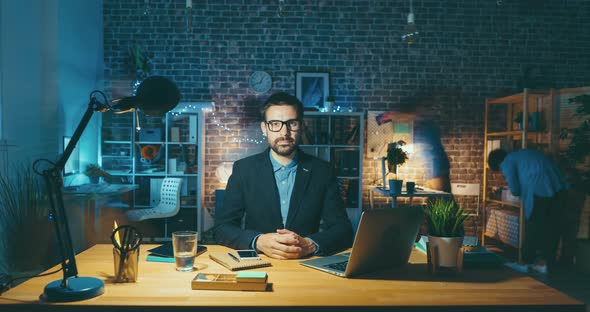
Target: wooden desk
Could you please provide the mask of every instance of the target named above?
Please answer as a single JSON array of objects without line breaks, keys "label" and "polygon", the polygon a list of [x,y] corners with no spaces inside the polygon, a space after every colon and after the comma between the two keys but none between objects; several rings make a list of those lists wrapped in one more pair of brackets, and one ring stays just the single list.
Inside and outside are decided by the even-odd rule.
[{"label": "wooden desk", "polygon": [[410,203],[414,197],[421,197],[432,198],[443,197],[447,198],[451,197],[451,193],[435,190],[424,188],[417,188],[414,193],[409,193],[405,190],[400,193],[392,193],[389,189],[385,189],[381,186],[371,188],[370,200],[372,204],[372,192],[376,192],[385,196],[393,197],[392,198],[391,208],[396,208],[397,198],[400,197],[410,197]]},{"label": "wooden desk", "polygon": [[[38,298],[46,284],[61,277],[61,273],[31,279],[0,296],[0,311],[213,311],[376,311],[581,311],[585,311],[585,305],[529,277],[505,268],[473,270],[465,269],[462,274],[454,276],[430,276],[427,271],[425,255],[415,250],[406,269],[367,274],[355,279],[345,279],[299,265],[297,260],[272,260],[273,266],[260,269],[268,272],[269,282],[273,283],[273,291],[258,292],[191,290],[190,281],[198,272],[176,272],[173,263],[145,262],[146,250],[156,245],[142,245],[138,283],[112,284],[113,272],[112,245],[97,245],[77,256],[78,269],[82,276],[95,276],[105,280],[105,294],[85,301],[59,304],[40,303]],[[208,251],[197,258],[195,262],[209,265],[201,272],[230,272],[208,258]],[[208,246],[210,251],[229,251],[223,246]]]}]

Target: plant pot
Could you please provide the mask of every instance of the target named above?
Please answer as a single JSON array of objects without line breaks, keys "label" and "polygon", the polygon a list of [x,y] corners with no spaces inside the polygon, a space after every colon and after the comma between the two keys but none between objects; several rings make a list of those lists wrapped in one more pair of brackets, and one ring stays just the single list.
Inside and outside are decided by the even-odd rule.
[{"label": "plant pot", "polygon": [[391,193],[394,194],[401,194],[402,190],[403,180],[390,179],[389,182],[389,188]]},{"label": "plant pot", "polygon": [[100,177],[96,176],[97,177],[89,177],[89,180],[91,184],[98,184],[100,180]]},{"label": "plant pot", "polygon": [[460,248],[462,247],[463,237],[439,237],[428,235],[429,245],[429,250],[437,252],[434,256],[437,260],[437,267],[451,268],[462,267],[462,263],[457,260],[463,260],[458,257]]}]

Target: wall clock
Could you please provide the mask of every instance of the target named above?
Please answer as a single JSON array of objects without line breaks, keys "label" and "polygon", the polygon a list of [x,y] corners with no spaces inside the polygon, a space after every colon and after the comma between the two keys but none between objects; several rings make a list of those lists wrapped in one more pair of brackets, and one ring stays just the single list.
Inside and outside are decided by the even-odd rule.
[{"label": "wall clock", "polygon": [[272,80],[271,75],[264,71],[254,71],[250,76],[248,82],[250,86],[255,92],[260,93],[264,93],[270,90],[272,86]]}]

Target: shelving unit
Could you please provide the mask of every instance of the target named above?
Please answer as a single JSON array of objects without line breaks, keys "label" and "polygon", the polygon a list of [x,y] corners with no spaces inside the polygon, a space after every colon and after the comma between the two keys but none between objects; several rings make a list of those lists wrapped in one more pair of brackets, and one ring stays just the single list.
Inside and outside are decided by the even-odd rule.
[{"label": "shelving unit", "polygon": [[[484,143],[484,151],[482,221],[483,226],[482,237],[482,244],[486,245],[486,238],[500,238],[505,244],[513,246],[518,252],[518,261],[522,263],[522,243],[524,236],[524,210],[521,203],[516,203],[500,197],[497,192],[492,192],[492,187],[499,187],[500,181],[492,179],[492,175],[487,167],[487,156],[492,149],[501,148],[510,151],[527,148],[533,148],[542,150],[548,153],[554,152],[556,147],[555,129],[554,102],[555,94],[554,90],[540,90],[524,89],[522,93],[499,98],[486,99],[485,108]],[[494,226],[496,235],[491,235],[488,226]],[[493,220],[499,223],[488,222],[490,215],[493,215]],[[522,117],[521,123],[515,122],[518,116]],[[513,236],[515,229],[518,234],[516,240]],[[506,232],[502,233],[503,228]],[[507,224],[499,224],[503,222]]]},{"label": "shelving unit", "polygon": [[[160,117],[141,115],[137,121],[134,114],[104,114],[101,123],[101,143],[99,151],[99,164],[113,176],[120,177],[122,181],[139,185],[139,189],[133,192],[128,204],[135,209],[154,207],[159,201],[161,181],[166,177],[183,177],[180,213],[173,217],[164,219],[152,219],[141,222],[150,222],[158,230],[154,237],[158,240],[170,238],[173,231],[180,230],[196,230],[201,234],[202,218],[202,163],[204,147],[203,109],[211,108],[210,102],[180,102],[175,109]],[[138,122],[141,130],[137,131]]]},{"label": "shelving unit", "polygon": [[302,142],[301,149],[309,154],[314,155],[331,163],[337,176],[341,194],[347,209],[348,215],[355,229],[358,225],[362,208],[362,167],[364,132],[364,112],[335,112],[331,113],[321,112],[306,112],[304,117],[306,129],[302,136]]}]

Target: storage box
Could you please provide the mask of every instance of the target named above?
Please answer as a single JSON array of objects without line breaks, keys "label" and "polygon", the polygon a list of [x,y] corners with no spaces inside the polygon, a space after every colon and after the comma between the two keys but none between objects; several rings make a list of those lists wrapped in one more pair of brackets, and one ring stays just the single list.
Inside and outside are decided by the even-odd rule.
[{"label": "storage box", "polygon": [[170,130],[170,141],[173,142],[180,142],[180,128],[178,127],[171,127]]},{"label": "storage box", "polygon": [[519,217],[517,211],[497,209],[487,209],[487,212],[488,217],[486,227],[486,235],[494,238],[514,247],[519,247]]},{"label": "storage box", "polygon": [[510,192],[509,188],[505,186],[505,187],[502,188],[501,200],[504,202],[510,203],[515,205],[519,205],[520,203],[520,198],[519,196],[515,196]]},{"label": "storage box", "polygon": [[139,139],[140,141],[149,142],[161,142],[162,140],[161,129],[157,128],[142,128],[139,133]]}]

